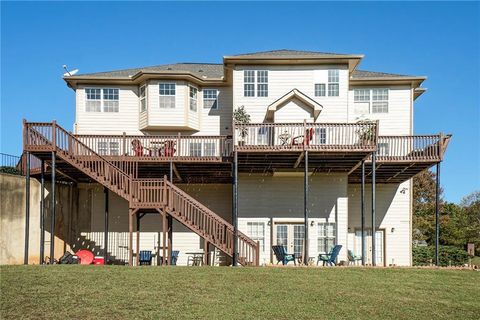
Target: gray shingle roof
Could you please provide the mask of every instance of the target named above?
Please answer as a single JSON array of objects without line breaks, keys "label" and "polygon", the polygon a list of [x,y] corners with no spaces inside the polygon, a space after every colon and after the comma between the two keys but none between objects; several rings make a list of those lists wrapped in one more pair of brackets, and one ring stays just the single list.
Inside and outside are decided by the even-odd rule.
[{"label": "gray shingle roof", "polygon": [[396,74],[388,73],[371,71],[361,70],[354,70],[351,75],[351,79],[356,79],[354,80],[361,79],[365,79],[380,78],[384,79],[393,78],[410,78],[415,77],[417,76],[405,75]]},{"label": "gray shingle roof", "polygon": [[203,63],[177,63],[175,64],[169,64],[146,67],[135,68],[111,71],[107,72],[89,73],[75,75],[67,78],[83,77],[98,78],[125,78],[127,79],[141,71],[142,72],[164,73],[166,74],[188,72],[200,78],[221,78],[223,75],[223,64]]},{"label": "gray shingle roof", "polygon": [[303,57],[307,56],[316,57],[320,57],[333,56],[337,57],[346,56],[350,56],[350,54],[330,53],[325,52],[309,51],[295,50],[283,49],[278,50],[264,51],[233,55],[230,57],[251,58],[259,57],[257,58],[266,57]]}]

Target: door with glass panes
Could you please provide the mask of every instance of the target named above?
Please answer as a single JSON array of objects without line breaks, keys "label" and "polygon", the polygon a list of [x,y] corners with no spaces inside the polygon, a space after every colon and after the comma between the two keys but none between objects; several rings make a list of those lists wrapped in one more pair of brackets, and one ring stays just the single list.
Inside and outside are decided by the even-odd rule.
[{"label": "door with glass panes", "polygon": [[[381,230],[376,230],[375,235],[375,246],[376,255],[375,259],[376,263],[376,266],[385,266],[384,252],[385,244],[384,230],[380,229]],[[366,243],[366,264],[371,266],[372,262],[372,229],[365,229]],[[362,236],[361,230],[355,229],[355,255],[361,256]]]},{"label": "door with glass panes", "polygon": [[275,237],[274,241],[276,245],[283,245],[286,249],[288,254],[294,253],[297,258],[303,255],[302,253],[304,249],[304,225],[299,223],[276,223],[275,226]]}]

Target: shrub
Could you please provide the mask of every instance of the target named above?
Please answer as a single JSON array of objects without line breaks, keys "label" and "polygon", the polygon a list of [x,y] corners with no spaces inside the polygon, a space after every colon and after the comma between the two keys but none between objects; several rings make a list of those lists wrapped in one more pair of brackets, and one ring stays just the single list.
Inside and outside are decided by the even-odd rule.
[{"label": "shrub", "polygon": [[7,166],[0,166],[0,173],[4,173],[11,174],[19,175],[20,174],[19,170],[15,167]]},{"label": "shrub", "polygon": [[[466,251],[460,248],[452,246],[439,246],[439,252],[440,266],[461,266],[468,263],[468,255]],[[425,247],[413,247],[413,266],[426,266],[430,265],[435,262],[435,246],[427,246]]]}]

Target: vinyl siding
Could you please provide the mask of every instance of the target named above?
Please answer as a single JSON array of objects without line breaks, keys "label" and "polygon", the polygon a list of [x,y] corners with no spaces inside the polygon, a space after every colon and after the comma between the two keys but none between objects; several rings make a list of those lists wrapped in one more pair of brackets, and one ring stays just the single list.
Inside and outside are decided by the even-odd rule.
[{"label": "vinyl siding", "polygon": [[380,86],[375,87],[357,87],[362,89],[389,88],[388,113],[374,113],[364,114],[364,115],[355,113],[354,92],[355,87],[352,87],[349,91],[349,106],[348,108],[349,122],[355,122],[366,119],[373,120],[379,120],[379,135],[409,135],[413,133],[411,114],[411,90],[410,86]]},{"label": "vinyl siding", "polygon": [[[292,90],[297,89],[322,105],[323,109],[320,115],[317,119],[317,122],[346,122],[348,118],[347,108],[348,104],[348,70],[346,65],[321,65],[317,66],[236,66],[233,72],[233,101],[234,109],[244,105],[246,110],[251,116],[252,123],[260,123],[264,121],[266,110],[269,105]],[[244,97],[244,70],[269,70],[269,75],[268,80],[269,90],[268,97]],[[328,97],[328,69],[339,69],[339,97]],[[287,118],[292,118],[296,120],[304,116],[304,111],[300,108],[289,108],[287,113],[280,116],[284,119]],[[314,92],[314,83],[326,83],[327,96],[323,97],[315,97]]]},{"label": "vinyl siding", "polygon": [[[140,134],[139,128],[138,115],[139,110],[138,95],[138,86],[88,86],[79,86],[76,91],[76,116],[75,133],[80,134],[121,134],[125,132],[128,134]],[[85,112],[85,88],[119,88],[119,112]]]},{"label": "vinyl siding", "polygon": [[[148,126],[179,127],[186,126],[188,114],[187,115],[188,101],[188,86],[186,82],[182,81],[150,81],[148,87]],[[175,108],[159,108],[159,83],[176,83],[175,100]]]},{"label": "vinyl siding", "polygon": [[[385,245],[386,249],[385,260],[386,265],[395,264],[401,266],[411,266],[410,246],[411,240],[411,208],[410,194],[412,185],[410,180],[400,184],[377,184],[376,189],[377,202],[376,205],[376,221],[377,229],[385,229]],[[348,225],[351,230],[349,238],[349,249],[355,248],[354,240],[354,230],[361,228],[361,211],[360,185],[355,184],[348,187],[349,205],[349,214]],[[366,227],[371,229],[371,186],[367,185],[365,190],[366,210]]]},{"label": "vinyl siding", "polygon": [[[201,97],[199,105],[201,109],[201,126],[200,131],[195,134],[197,135],[232,135],[232,114],[233,110],[232,103],[232,91],[231,87],[204,87],[201,92]],[[217,90],[218,104],[218,109],[205,108],[203,107],[203,89],[215,89]]]}]

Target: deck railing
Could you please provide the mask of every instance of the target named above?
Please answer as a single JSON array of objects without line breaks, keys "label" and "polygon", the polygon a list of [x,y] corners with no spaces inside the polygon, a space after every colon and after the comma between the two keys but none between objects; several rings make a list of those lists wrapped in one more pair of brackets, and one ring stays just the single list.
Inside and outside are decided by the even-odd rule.
[{"label": "deck railing", "polygon": [[119,156],[136,157],[143,160],[156,159],[182,159],[189,160],[218,159],[230,155],[232,150],[232,144],[231,139],[226,136],[190,136],[172,135],[168,136],[162,135],[101,135],[74,135],[78,139],[101,155],[108,156]]},{"label": "deck railing", "polygon": [[307,150],[336,151],[374,150],[377,139],[377,122],[370,122],[368,123],[266,123],[244,124],[234,124],[234,142],[236,150],[249,151],[264,151]]},{"label": "deck railing", "polygon": [[393,162],[398,161],[412,162],[417,161],[439,161],[443,158],[443,153],[450,138],[450,135],[445,136],[440,134],[438,135],[425,135],[403,136],[379,136],[377,148],[377,161],[389,161]]}]

